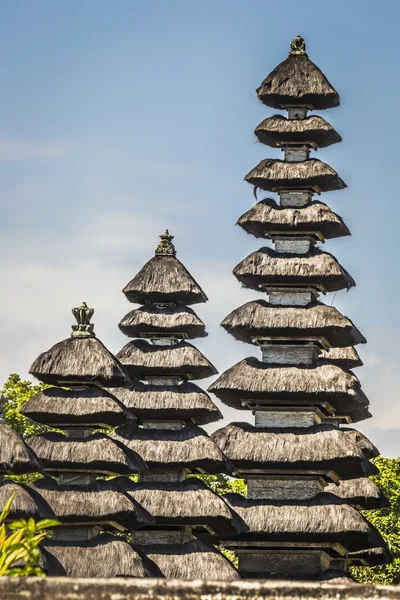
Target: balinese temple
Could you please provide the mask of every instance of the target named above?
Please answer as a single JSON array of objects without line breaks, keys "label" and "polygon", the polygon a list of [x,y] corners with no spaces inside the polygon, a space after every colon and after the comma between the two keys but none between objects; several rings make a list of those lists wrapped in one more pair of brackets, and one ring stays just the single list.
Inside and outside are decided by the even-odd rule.
[{"label": "balinese temple", "polygon": [[137,482],[125,477],[118,478],[118,486],[153,517],[154,523],[133,532],[133,545],[146,556],[151,569],[157,576],[170,578],[239,579],[238,571],[209,541],[232,535],[241,530],[241,520],[221,497],[214,493],[203,481],[190,474],[232,472],[234,468],[217,445],[200,426],[221,419],[221,414],[206,392],[196,385],[194,381],[216,374],[215,368],[197,348],[191,344],[191,340],[206,336],[205,325],[189,305],[208,301],[205,293],[177,258],[172,235],[167,231],[161,237],[155,254],[123,290],[128,301],[142,305],[128,313],[119,324],[120,330],[130,338],[135,338],[124,346],[117,355],[133,382],[113,391],[116,397],[137,416],[137,420],[118,427],[111,435],[113,439],[139,454],[148,466],[148,470],[140,472]]},{"label": "balinese temple", "polygon": [[282,151],[284,157],[264,159],[244,177],[256,189],[274,193],[277,197],[263,199],[240,217],[238,223],[249,234],[268,241],[267,245],[252,253],[235,267],[234,274],[242,285],[264,295],[232,311],[221,324],[235,339],[256,347],[262,356],[246,358],[223,373],[209,388],[224,404],[254,414],[254,424],[243,422],[231,423],[211,436],[248,484],[248,498],[230,493],[224,498],[243,520],[247,531],[224,538],[223,543],[237,553],[242,577],[320,579],[346,576],[351,564],[372,565],[389,561],[389,551],[378,532],[358,511],[382,506],[387,502],[368,476],[378,471],[370,461],[378,451],[366,437],[352,428],[352,424],[369,417],[368,401],[351,369],[362,364],[354,346],[367,341],[354,324],[333,306],[320,301],[321,295],[354,287],[354,280],[332,255],[320,248],[326,240],[350,235],[344,221],[317,197],[322,193],[346,188],[345,184],[333,168],[309,154],[340,141],[340,136],[324,118],[308,112],[339,106],[339,96],[321,71],[308,57],[303,39],[298,35],[291,43],[289,56],[270,73],[257,90],[258,97],[265,106],[287,111],[287,116],[274,115],[264,120],[254,131],[260,143]]},{"label": "balinese temple", "polygon": [[148,572],[140,555],[118,534],[151,524],[152,517],[110,481],[110,477],[135,473],[146,470],[147,466],[138,454],[111,438],[103,431],[135,420],[135,415],[110,393],[107,388],[124,385],[128,376],[120,362],[110,353],[95,335],[91,321],[93,310],[84,303],[72,311],[77,322],[72,328],[71,336],[40,355],[32,365],[30,373],[43,382],[51,386],[27,401],[21,412],[27,417],[56,429],[33,437],[29,441],[30,447],[42,463],[45,476],[30,485],[30,489],[46,503],[61,524],[52,530],[52,538],[44,543],[42,549],[49,575],[83,577],[147,576]]}]

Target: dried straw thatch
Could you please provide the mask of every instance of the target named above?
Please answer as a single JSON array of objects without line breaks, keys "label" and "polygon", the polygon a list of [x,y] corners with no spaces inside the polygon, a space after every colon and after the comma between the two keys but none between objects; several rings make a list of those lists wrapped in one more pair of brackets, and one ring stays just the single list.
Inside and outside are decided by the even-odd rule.
[{"label": "dried straw thatch", "polygon": [[60,485],[52,478],[46,477],[33,482],[30,487],[43,498],[62,524],[95,525],[93,524],[114,525],[121,529],[125,528],[131,530],[151,524],[154,520],[145,510],[111,482],[103,480],[97,480],[83,486],[74,484]]},{"label": "dried straw thatch", "polygon": [[151,515],[155,518],[156,525],[181,526],[203,526],[208,528],[218,535],[232,533],[243,530],[242,523],[235,513],[231,511],[227,504],[202,481],[194,477],[178,482],[168,482],[136,483],[127,478],[121,477],[112,482],[128,494]]},{"label": "dried straw thatch", "polygon": [[[343,347],[366,342],[364,337],[349,319],[341,314],[335,307],[316,302],[311,303],[306,306],[276,306],[264,300],[258,300],[244,304],[230,313],[221,323],[222,327],[236,339],[248,343],[254,343],[254,338],[266,336],[289,337],[324,337],[332,346]],[[329,359],[330,354],[326,353],[325,358]]]},{"label": "dried straw thatch", "polygon": [[98,339],[94,337],[70,337],[56,344],[49,350],[43,353],[35,360],[30,369],[30,373],[41,381],[51,384],[74,383],[95,383],[111,387],[125,384],[128,377],[123,367]]},{"label": "dried straw thatch", "polygon": [[226,559],[217,549],[201,540],[193,540],[182,544],[169,544],[165,545],[161,544],[135,546],[138,550],[146,556],[145,565],[153,572],[155,577],[164,577],[168,579],[183,579],[226,580],[236,580],[240,579],[240,575],[231,562]]},{"label": "dried straw thatch", "polygon": [[67,389],[56,387],[49,388],[30,398],[22,407],[20,411],[23,415],[37,422],[56,427],[76,426],[113,427],[127,422],[136,420],[135,414],[106,390],[97,386],[84,387]]},{"label": "dried straw thatch", "polygon": [[350,428],[346,427],[342,427],[341,431],[345,432],[348,437],[355,443],[357,444],[364,454],[368,459],[372,459],[378,457],[380,453],[377,447],[361,432],[357,430]]},{"label": "dried straw thatch", "polygon": [[381,547],[386,549],[386,544],[380,534],[357,510],[331,494],[323,493],[310,500],[277,501],[265,500],[249,500],[238,494],[228,494],[223,497],[240,516],[248,527],[248,532],[237,536],[237,539],[249,541],[260,540],[272,542],[305,543],[314,543],[323,544],[340,543],[349,551],[358,551],[363,549]]},{"label": "dried straw thatch", "polygon": [[281,189],[311,189],[324,192],[343,189],[347,186],[332,167],[325,163],[317,159],[310,159],[298,162],[289,162],[277,159],[264,159],[245,176],[245,180],[256,187],[266,191],[275,191]]},{"label": "dried straw thatch", "polygon": [[123,291],[130,302],[141,304],[149,302],[159,303],[168,302],[166,303],[179,302],[188,305],[207,301],[208,299],[204,292],[179,260],[172,256],[158,256],[156,255],[146,263],[136,276],[127,284]]},{"label": "dried straw thatch", "polygon": [[100,578],[129,577],[145,577],[151,575],[145,567],[141,556],[126,542],[122,539],[108,534],[103,534],[84,542],[66,542],[47,540],[42,544],[42,552],[47,562],[49,576],[64,576],[80,578]]},{"label": "dried straw thatch", "polygon": [[329,206],[319,201],[314,201],[302,207],[285,207],[278,204],[274,199],[267,198],[258,202],[240,217],[237,224],[250,234],[258,238],[268,238],[273,233],[288,233],[314,232],[319,233],[327,239],[342,237],[351,235],[342,218],[335,213]]},{"label": "dried straw thatch", "polygon": [[373,510],[387,507],[391,505],[374,481],[363,476],[362,478],[352,479],[344,481],[340,481],[339,485],[332,483],[325,488],[326,492],[333,494],[344,500],[349,504],[361,510]]},{"label": "dried straw thatch", "polygon": [[14,521],[12,520],[34,518],[35,520],[48,519],[56,519],[55,514],[42,498],[35,490],[31,489],[26,485],[7,480],[0,481],[0,511],[2,511],[10,497],[15,494],[7,520]]},{"label": "dried straw thatch", "polygon": [[185,381],[178,385],[148,385],[138,382],[113,390],[114,395],[126,406],[132,409],[139,420],[169,419],[189,421],[194,421],[200,425],[217,421],[222,418],[222,414],[206,392],[192,382]]},{"label": "dried straw thatch", "polygon": [[351,369],[362,366],[363,362],[355,348],[351,346],[346,347],[341,347],[339,348],[335,347],[327,349],[322,351],[319,357],[319,361],[326,361],[333,364],[339,365],[343,367]]},{"label": "dried straw thatch", "polygon": [[[241,400],[252,399],[259,401],[271,399],[278,401],[286,399],[292,401],[298,397],[308,404],[312,403],[329,402],[340,410],[354,409],[368,406],[368,401],[361,390],[359,380],[351,373],[335,365],[327,364],[312,366],[301,365],[297,366],[277,366],[264,363],[253,357],[249,357],[236,364],[219,376],[217,380],[212,383],[209,390],[225,403],[236,408],[246,408],[241,405]],[[338,401],[343,401],[341,406]]]},{"label": "dried straw thatch", "polygon": [[29,439],[29,445],[35,451],[42,462],[45,470],[52,473],[65,472],[91,472],[101,474],[127,474],[146,470],[146,465],[138,454],[102,433],[96,433],[84,438],[67,438],[63,434],[55,432],[47,432]]},{"label": "dried straw thatch", "polygon": [[338,106],[340,102],[339,96],[320,69],[306,55],[291,55],[277,66],[264,80],[257,90],[258,97],[263,104],[275,108],[281,108],[287,106],[307,105],[317,110],[330,108]]},{"label": "dried straw thatch", "polygon": [[36,472],[41,472],[43,468],[35,453],[24,441],[19,434],[5,423],[0,423],[0,473],[7,474],[13,474],[17,475]]},{"label": "dried straw thatch", "polygon": [[306,428],[289,427],[285,428],[257,428],[247,423],[232,423],[214,432],[211,437],[241,473],[249,469],[263,469],[269,472],[274,470],[278,473],[286,471],[312,472],[319,471],[334,471],[344,480],[377,473],[377,469],[369,462],[360,448],[345,432],[330,425],[322,425]]},{"label": "dried straw thatch", "polygon": [[372,548],[364,550],[353,552],[348,553],[347,560],[351,562],[352,565],[358,565],[362,566],[367,565],[372,567],[386,564],[392,562],[393,557],[387,547],[383,548],[379,547],[377,548]]},{"label": "dried straw thatch", "polygon": [[123,318],[119,324],[119,329],[125,334],[130,337],[140,337],[146,334],[152,333],[163,334],[181,334],[190,339],[207,336],[204,323],[199,318],[193,310],[183,305],[149,305],[143,306],[130,312]]},{"label": "dried straw thatch", "polygon": [[301,119],[288,119],[281,115],[274,115],[262,121],[257,127],[254,132],[259,141],[264,144],[273,147],[279,147],[287,143],[310,144],[314,144],[321,148],[340,142],[342,138],[326,120],[319,116],[314,115]]},{"label": "dried straw thatch", "polygon": [[230,462],[202,428],[190,424],[178,430],[140,428],[134,424],[130,424],[118,428],[111,433],[111,437],[141,456],[149,468],[160,469],[181,469],[186,468],[194,471],[203,470],[209,473],[217,473],[221,472],[232,473],[233,469]]},{"label": "dried straw thatch", "polygon": [[127,344],[118,352],[117,357],[125,366],[131,376],[146,379],[146,375],[159,375],[168,374],[179,375],[186,378],[193,379],[201,379],[218,373],[215,368],[197,348],[186,342],[180,342],[172,346],[167,346],[152,344],[143,339],[139,339],[131,341]]},{"label": "dried straw thatch", "polygon": [[259,250],[250,254],[234,268],[233,272],[237,279],[247,288],[259,290],[266,286],[279,286],[280,284],[297,286],[301,285],[322,287],[329,292],[337,291],[355,286],[355,282],[349,274],[338,262],[333,255],[313,247],[305,254],[282,254],[268,247],[264,247]]}]

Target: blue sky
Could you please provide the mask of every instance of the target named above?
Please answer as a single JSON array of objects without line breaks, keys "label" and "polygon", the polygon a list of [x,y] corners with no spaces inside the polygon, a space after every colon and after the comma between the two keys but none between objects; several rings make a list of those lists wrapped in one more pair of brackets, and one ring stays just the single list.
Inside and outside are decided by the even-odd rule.
[{"label": "blue sky", "polygon": [[[327,242],[325,249],[335,254],[358,282],[355,289],[337,294],[333,303],[359,326],[370,342],[360,350],[366,366],[356,371],[370,399],[374,418],[360,425],[388,456],[400,456],[399,270],[398,221],[399,85],[399,3],[394,1],[277,2],[252,0],[241,1],[127,0],[71,0],[67,2],[16,0],[0,4],[0,187],[1,351],[0,376],[3,381],[11,371],[27,376],[30,364],[39,353],[70,334],[71,307],[84,300],[94,307],[97,335],[116,353],[126,341],[116,326],[129,307],[120,290],[152,254],[163,229],[168,226],[175,237],[178,255],[209,295],[210,302],[196,311],[207,323],[210,336],[197,344],[221,371],[257,350],[234,341],[219,328],[219,323],[230,310],[257,294],[242,290],[230,272],[237,262],[262,244],[234,226],[237,218],[253,204],[252,190],[242,177],[264,157],[280,157],[279,152],[254,143],[253,128],[273,111],[258,103],[254,90],[269,72],[287,55],[290,39],[299,33],[306,39],[308,52],[342,96],[342,107],[322,113],[343,136],[343,143],[319,152],[318,157],[332,165],[349,186],[348,190],[326,194],[322,198],[344,217],[353,234],[350,238]],[[243,419],[244,415],[224,409],[227,419]]]}]

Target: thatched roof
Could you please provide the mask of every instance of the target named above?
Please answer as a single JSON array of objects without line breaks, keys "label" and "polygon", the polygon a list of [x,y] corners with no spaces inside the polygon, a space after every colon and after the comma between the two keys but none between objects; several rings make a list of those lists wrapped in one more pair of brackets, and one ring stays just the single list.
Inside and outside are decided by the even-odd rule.
[{"label": "thatched roof", "polygon": [[326,492],[333,494],[344,500],[349,504],[361,510],[370,510],[388,507],[390,504],[377,485],[370,479],[363,477],[362,478],[352,479],[344,481],[340,481],[339,485],[332,483],[328,485],[325,489]]},{"label": "thatched roof", "polygon": [[368,459],[372,459],[378,457],[380,453],[377,447],[367,438],[365,434],[355,429],[347,427],[342,427],[341,431],[345,432],[348,437],[352,439],[353,442],[357,444],[364,454]]},{"label": "thatched roof", "polygon": [[111,387],[125,384],[128,377],[125,370],[119,362],[96,337],[70,337],[56,344],[49,350],[43,353],[35,360],[30,369],[30,373],[42,382],[51,384],[74,383],[91,384],[95,383]]},{"label": "thatched roof", "polygon": [[167,419],[182,420],[188,421],[193,420],[201,425],[217,421],[222,418],[222,414],[206,392],[192,382],[185,381],[178,385],[153,385],[136,382],[113,390],[114,395],[126,406],[132,409],[139,420]]},{"label": "thatched roof", "polygon": [[0,481],[0,512],[3,510],[7,502],[13,494],[15,494],[7,520],[11,521],[15,520],[33,518],[37,521],[43,519],[56,519],[55,514],[39,494],[34,490],[23,484],[8,480]]},{"label": "thatched roof", "polygon": [[258,238],[267,238],[272,233],[288,233],[314,232],[322,234],[327,239],[349,236],[350,232],[342,218],[335,213],[329,206],[319,201],[313,201],[302,207],[286,207],[279,204],[273,199],[267,198],[258,202],[240,217],[237,224],[250,234]]},{"label": "thatched roof", "polygon": [[118,352],[117,357],[125,366],[131,376],[145,379],[149,375],[160,375],[169,374],[178,375],[192,379],[201,379],[218,373],[215,368],[198,349],[189,343],[182,341],[172,346],[167,346],[152,344],[143,339],[137,339],[132,341],[127,344]]},{"label": "thatched roof", "polygon": [[261,469],[278,472],[287,471],[335,471],[341,479],[347,479],[359,477],[376,473],[377,469],[368,461],[360,447],[345,432],[330,425],[322,425],[306,428],[289,427],[285,428],[258,428],[247,423],[232,423],[212,433],[211,437],[239,471],[244,472],[249,469]]},{"label": "thatched roof", "polygon": [[159,303],[166,302],[180,302],[187,305],[208,301],[208,299],[204,292],[179,260],[173,256],[160,255],[156,255],[147,262],[139,272],[125,287],[123,291],[130,302],[141,304],[149,302]]},{"label": "thatched roof", "polygon": [[109,481],[99,479],[89,484],[83,486],[74,484],[60,485],[53,478],[45,477],[34,482],[30,487],[40,495],[52,510],[62,524],[86,524],[91,525],[96,524],[118,524],[120,529],[125,528],[131,530],[151,524],[154,520],[146,511],[119,488]]},{"label": "thatched roof", "polygon": [[36,472],[41,472],[43,468],[35,453],[24,441],[20,435],[5,423],[0,423],[0,473],[7,474],[13,474],[17,475]]},{"label": "thatched roof", "polygon": [[362,366],[363,362],[355,348],[351,346],[346,347],[333,347],[326,350],[322,350],[319,356],[319,361],[325,361],[351,369]]},{"label": "thatched roof", "polygon": [[130,337],[140,337],[144,334],[154,333],[161,334],[183,334],[190,339],[207,336],[204,323],[191,308],[179,304],[177,305],[145,305],[128,313],[119,323],[119,329],[125,334]]},{"label": "thatched roof", "polygon": [[64,576],[80,578],[103,578],[126,577],[145,577],[151,575],[144,566],[141,556],[126,542],[122,538],[103,533],[85,542],[63,542],[55,540],[46,540],[41,547],[43,555],[48,563],[48,576]]},{"label": "thatched roof", "polygon": [[365,564],[372,567],[386,564],[392,562],[393,558],[388,548],[377,547],[379,548],[372,548],[364,550],[353,552],[348,553],[347,560],[351,562],[352,565],[359,565],[364,566]]},{"label": "thatched roof", "polygon": [[264,159],[246,175],[244,179],[249,183],[260,189],[267,191],[275,191],[281,189],[311,189],[324,192],[343,189],[347,186],[332,167],[318,159],[313,158],[299,162],[292,162],[276,159]]},{"label": "thatched roof", "polygon": [[279,147],[288,143],[303,143],[314,144],[320,147],[326,147],[341,141],[341,137],[335,130],[330,123],[320,116],[314,115],[301,119],[288,119],[281,115],[275,115],[265,119],[258,125],[254,132],[259,141],[264,144],[274,147]]},{"label": "thatched roof", "polygon": [[[254,337],[272,336],[299,337],[303,336],[314,337],[325,337],[332,346],[343,347],[366,342],[365,338],[348,318],[344,316],[334,307],[318,302],[313,302],[305,306],[279,306],[271,304],[263,299],[249,302],[232,311],[221,323],[222,327],[236,339],[248,343],[253,343]],[[330,358],[331,354],[327,352],[325,358]]]},{"label": "thatched roof", "polygon": [[78,426],[113,427],[127,422],[136,420],[135,414],[105,389],[97,386],[88,386],[83,388],[72,388],[68,389],[56,387],[47,388],[24,403],[20,411],[25,416],[37,422],[55,427]]},{"label": "thatched roof", "polygon": [[53,473],[82,471],[103,474],[127,474],[146,470],[146,466],[139,455],[102,433],[92,434],[85,438],[68,438],[57,432],[47,432],[30,438],[29,445],[37,454],[43,464],[45,471]]},{"label": "thatched roof", "polygon": [[277,501],[265,500],[249,500],[238,494],[229,494],[222,496],[244,521],[248,528],[248,532],[235,537],[239,540],[260,540],[273,542],[306,543],[314,543],[323,544],[340,543],[349,551],[358,551],[362,549],[380,547],[385,548],[386,544],[380,534],[357,510],[331,494],[323,493],[310,500]]},{"label": "thatched roof", "polygon": [[258,97],[263,104],[275,108],[281,108],[287,106],[307,105],[317,110],[330,108],[338,106],[340,102],[339,96],[320,69],[310,60],[305,51],[305,45],[303,40],[304,53],[291,54],[282,62],[266,77],[257,90]]},{"label": "thatched roof", "polygon": [[231,562],[226,559],[217,549],[201,540],[194,540],[181,544],[157,544],[151,545],[135,546],[138,550],[146,556],[145,565],[153,572],[155,577],[164,577],[168,579],[194,579],[215,580],[219,581],[224,580],[236,580],[240,579],[240,575]]},{"label": "thatched roof", "polygon": [[180,526],[204,526],[209,528],[217,534],[223,534],[234,533],[243,529],[240,519],[235,515],[219,495],[215,493],[202,481],[194,477],[178,482],[166,482],[136,483],[126,477],[120,477],[113,482],[130,496],[150,514],[154,517],[157,525]]},{"label": "thatched roof", "polygon": [[264,286],[294,285],[321,286],[329,292],[337,291],[355,286],[355,282],[349,274],[338,262],[333,255],[313,247],[306,254],[286,254],[280,253],[269,247],[264,247],[247,256],[234,268],[233,273],[243,286],[251,289],[260,290]]},{"label": "thatched roof", "polygon": [[140,455],[150,469],[179,469],[186,468],[193,471],[203,470],[209,473],[232,472],[232,465],[218,447],[211,439],[203,429],[192,424],[187,425],[180,430],[140,428],[134,424],[120,426],[109,435],[111,437]]},{"label": "thatched roof", "polygon": [[253,357],[249,357],[239,362],[223,373],[210,385],[209,390],[225,403],[236,408],[244,408],[241,404],[241,400],[272,400],[288,400],[292,401],[299,398],[307,404],[328,401],[341,412],[349,410],[368,406],[368,401],[361,389],[359,380],[351,373],[334,364],[286,366],[273,365],[264,363]]}]

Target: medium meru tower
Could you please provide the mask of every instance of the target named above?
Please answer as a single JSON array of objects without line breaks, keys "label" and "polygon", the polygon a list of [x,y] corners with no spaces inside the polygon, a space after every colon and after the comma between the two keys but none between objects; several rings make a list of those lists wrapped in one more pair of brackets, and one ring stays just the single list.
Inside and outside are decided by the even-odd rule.
[{"label": "medium meru tower", "polygon": [[325,240],[349,235],[349,230],[341,218],[316,197],[324,192],[344,189],[346,185],[332,167],[310,156],[311,152],[341,142],[341,137],[325,119],[308,112],[339,106],[339,96],[321,71],[308,57],[303,39],[298,35],[291,43],[289,56],[268,75],[256,92],[260,101],[270,107],[287,111],[287,116],[275,115],[264,120],[255,130],[258,142],[283,151],[283,159],[264,159],[244,177],[256,189],[275,193],[279,199],[265,198],[239,218],[238,224],[249,234],[272,242],[247,256],[235,268],[233,273],[243,286],[268,295],[241,306],[226,317],[221,325],[236,339],[259,348],[262,358],[246,358],[226,371],[211,385],[210,390],[228,406],[254,412],[255,424],[233,423],[214,433],[212,437],[248,483],[248,499],[231,493],[224,497],[248,528],[245,532],[224,538],[224,543],[238,553],[240,574],[245,577],[319,579],[345,576],[351,564],[374,565],[389,561],[389,553],[381,536],[357,510],[381,507],[385,500],[368,476],[378,471],[370,461],[378,451],[363,435],[351,428],[351,424],[369,417],[368,404],[357,377],[349,370],[362,364],[354,346],[367,341],[352,322],[335,308],[318,301],[319,295],[354,287],[353,279],[334,257],[319,247]]}]

